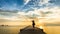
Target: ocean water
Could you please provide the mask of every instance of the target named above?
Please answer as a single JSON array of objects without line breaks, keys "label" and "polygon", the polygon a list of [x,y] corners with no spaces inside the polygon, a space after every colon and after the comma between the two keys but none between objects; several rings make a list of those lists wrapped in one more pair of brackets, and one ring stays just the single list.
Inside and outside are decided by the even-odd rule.
[{"label": "ocean water", "polygon": [[19,30],[25,27],[26,26],[0,26],[0,34],[17,34],[21,31]]},{"label": "ocean water", "polygon": [[[17,34],[21,31],[19,30],[23,28],[27,26],[0,26],[0,34]],[[60,26],[45,26],[45,32],[48,34],[60,34]]]},{"label": "ocean water", "polygon": [[60,34],[60,26],[46,26],[45,29],[46,27],[45,32],[48,34]]}]

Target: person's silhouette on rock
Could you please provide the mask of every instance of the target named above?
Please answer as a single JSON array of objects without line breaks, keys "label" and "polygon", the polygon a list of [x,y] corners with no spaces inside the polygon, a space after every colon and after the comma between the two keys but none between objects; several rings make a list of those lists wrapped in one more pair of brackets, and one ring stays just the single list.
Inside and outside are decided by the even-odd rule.
[{"label": "person's silhouette on rock", "polygon": [[34,20],[32,20],[32,24],[33,28],[35,28],[35,24]]}]

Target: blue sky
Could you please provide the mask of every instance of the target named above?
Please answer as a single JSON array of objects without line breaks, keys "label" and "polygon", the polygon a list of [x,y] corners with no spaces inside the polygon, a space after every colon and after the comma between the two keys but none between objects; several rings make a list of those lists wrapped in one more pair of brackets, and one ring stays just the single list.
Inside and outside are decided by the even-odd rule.
[{"label": "blue sky", "polygon": [[[55,17],[54,13],[55,14],[54,9],[56,11],[55,8],[58,7],[57,9],[58,12],[57,12],[59,14],[59,11],[58,11],[60,7],[60,0],[0,0],[0,18],[9,19],[12,18],[12,19],[19,19],[19,17],[21,17],[21,15],[25,16],[23,18],[26,17],[26,18],[32,18],[32,17],[41,17],[41,15],[40,15],[39,11],[42,9],[42,12],[47,11],[47,13],[49,13],[46,8],[50,8],[50,9],[47,9],[50,10],[50,12],[53,12],[54,14],[51,15],[49,14],[48,16],[51,17],[53,15]],[[51,11],[51,10],[53,10]],[[57,14],[56,14],[57,15]],[[59,16],[59,15],[58,16]]]},{"label": "blue sky", "polygon": [[[24,1],[22,0],[0,0],[0,8],[2,8],[6,10],[12,10],[10,9],[14,10],[21,8],[21,6],[22,6]],[[15,8],[16,9],[14,9],[14,8]]]},{"label": "blue sky", "polygon": [[[42,0],[33,0],[29,1],[25,6],[24,3],[25,3],[24,0],[0,0],[0,9],[3,8],[1,9],[8,10],[19,10],[24,9],[22,10],[27,9],[30,10],[31,8],[31,7],[38,8],[44,7],[43,8],[47,6],[60,6],[60,0],[51,0],[47,2],[52,4],[47,5],[47,3],[42,5],[41,7],[39,4],[39,2]],[[35,3],[35,4],[34,5],[34,3]],[[30,9],[28,9],[28,8],[29,8]],[[34,8],[32,8],[32,9],[33,9]]]}]

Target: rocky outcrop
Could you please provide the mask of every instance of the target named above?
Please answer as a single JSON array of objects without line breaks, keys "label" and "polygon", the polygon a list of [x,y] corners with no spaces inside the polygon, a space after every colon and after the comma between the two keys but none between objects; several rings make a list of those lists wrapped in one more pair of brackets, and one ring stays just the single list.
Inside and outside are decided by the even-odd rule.
[{"label": "rocky outcrop", "polygon": [[22,29],[21,29],[19,33],[20,34],[47,34],[43,31],[44,30],[36,27],[35,28],[31,27],[27,27]]}]

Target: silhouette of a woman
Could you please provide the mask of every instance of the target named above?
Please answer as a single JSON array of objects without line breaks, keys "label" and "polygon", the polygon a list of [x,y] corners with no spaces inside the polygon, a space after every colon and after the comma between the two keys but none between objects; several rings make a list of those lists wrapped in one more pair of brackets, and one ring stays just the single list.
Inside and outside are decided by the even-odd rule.
[{"label": "silhouette of a woman", "polygon": [[32,20],[32,24],[33,28],[35,28],[35,24],[34,20]]}]

